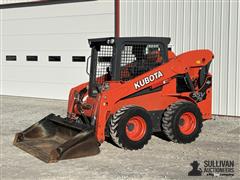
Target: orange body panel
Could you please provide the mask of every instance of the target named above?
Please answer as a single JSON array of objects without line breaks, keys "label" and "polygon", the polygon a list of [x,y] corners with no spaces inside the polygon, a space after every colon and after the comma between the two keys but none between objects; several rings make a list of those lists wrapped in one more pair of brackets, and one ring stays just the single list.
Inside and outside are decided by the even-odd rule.
[{"label": "orange body panel", "polygon": [[[173,103],[179,100],[187,100],[197,104],[205,120],[211,118],[211,100],[212,96],[211,88],[207,89],[207,94],[206,99],[200,102],[196,102],[190,96],[190,92],[182,93],[177,93],[176,88],[177,84],[175,76],[181,74],[189,73],[191,80],[198,78],[200,68],[207,65],[213,59],[213,53],[208,50],[197,50],[184,53],[178,56],[171,52],[169,52],[169,60],[168,62],[145,73],[131,80],[125,82],[113,81],[108,82],[110,87],[98,94],[96,98],[86,97],[85,103],[92,105],[92,109],[88,110],[84,110],[85,115],[96,119],[96,137],[99,142],[103,142],[105,138],[105,130],[106,124],[110,115],[115,113],[117,110],[126,105],[135,105],[140,106],[149,111],[160,110],[164,110]],[[78,112],[74,111],[74,91],[78,92],[89,84],[85,83],[70,90],[68,109],[68,114],[78,114]],[[126,98],[126,97],[147,88],[153,89],[158,88],[162,88],[162,90],[151,93],[130,98]],[[208,76],[212,76],[209,73]]]}]

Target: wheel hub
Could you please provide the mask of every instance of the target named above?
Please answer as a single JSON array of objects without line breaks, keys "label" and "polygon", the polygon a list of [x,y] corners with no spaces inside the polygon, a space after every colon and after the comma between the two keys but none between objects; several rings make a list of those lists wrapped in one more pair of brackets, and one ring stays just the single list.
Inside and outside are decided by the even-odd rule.
[{"label": "wheel hub", "polygon": [[135,116],[131,118],[130,118],[127,123],[126,128],[126,134],[129,139],[133,141],[137,141],[141,140],[144,136],[146,132],[147,127],[146,124],[145,120],[140,116]]},{"label": "wheel hub", "polygon": [[194,132],[194,131],[196,127],[196,118],[194,114],[190,112],[185,112],[185,114],[184,112],[180,118],[179,122],[179,126],[180,132],[184,134],[185,135],[189,135]]},{"label": "wheel hub", "polygon": [[179,120],[179,125],[182,126],[184,125],[184,120],[182,119]]},{"label": "wheel hub", "polygon": [[130,123],[126,125],[128,126],[127,127],[129,131],[132,131],[134,128],[134,124]]}]

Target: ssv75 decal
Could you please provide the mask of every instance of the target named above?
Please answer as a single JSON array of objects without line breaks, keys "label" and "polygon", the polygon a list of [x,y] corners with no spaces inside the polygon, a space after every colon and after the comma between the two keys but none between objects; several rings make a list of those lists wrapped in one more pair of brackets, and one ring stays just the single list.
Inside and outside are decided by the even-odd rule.
[{"label": "ssv75 decal", "polygon": [[162,77],[163,75],[161,71],[158,71],[146,77],[139,81],[134,83],[134,86],[136,90],[150,83],[151,82],[152,82]]}]

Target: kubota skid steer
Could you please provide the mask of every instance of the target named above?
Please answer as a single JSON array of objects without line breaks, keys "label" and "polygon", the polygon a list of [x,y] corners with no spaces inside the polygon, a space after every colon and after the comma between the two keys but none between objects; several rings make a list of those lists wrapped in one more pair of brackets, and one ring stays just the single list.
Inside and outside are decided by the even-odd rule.
[{"label": "kubota skid steer", "polygon": [[71,89],[69,97],[67,118],[64,118],[51,114],[22,132],[16,134],[13,144],[22,149],[46,162],[55,162],[59,160],[94,155],[100,152],[99,145],[104,142],[106,136],[110,137],[116,145],[125,149],[135,150],[143,147],[151,137],[153,132],[163,131],[168,138],[173,141],[179,143],[189,143],[195,140],[201,131],[203,121],[211,118],[212,77],[208,70],[214,54],[208,50],[196,50],[187,52],[177,56],[167,47],[171,38],[155,37],[134,37],[126,38],[108,38],[90,39],[89,43],[92,51],[87,63],[87,74],[88,72],[88,65],[90,61],[90,78],[89,82],[80,85]]}]

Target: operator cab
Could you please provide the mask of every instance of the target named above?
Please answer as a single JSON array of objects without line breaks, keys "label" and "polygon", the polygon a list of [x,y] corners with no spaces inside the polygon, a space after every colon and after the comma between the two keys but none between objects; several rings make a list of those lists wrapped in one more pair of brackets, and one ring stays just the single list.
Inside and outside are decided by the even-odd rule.
[{"label": "operator cab", "polygon": [[167,62],[168,60],[168,45],[170,41],[170,38],[162,37],[124,37],[122,38],[107,38],[89,39],[89,44],[92,49],[91,56],[90,76],[89,85],[89,95],[94,98],[97,94],[97,93],[101,92],[101,88],[104,82],[113,80],[116,81],[128,81],[150,70]]}]

